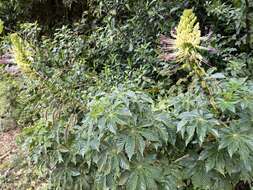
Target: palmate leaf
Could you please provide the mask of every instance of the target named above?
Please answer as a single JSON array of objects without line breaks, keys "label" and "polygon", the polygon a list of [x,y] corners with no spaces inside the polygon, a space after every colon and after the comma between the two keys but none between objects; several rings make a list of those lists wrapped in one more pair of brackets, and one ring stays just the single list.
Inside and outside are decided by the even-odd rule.
[{"label": "palmate leaf", "polygon": [[221,175],[225,176],[228,173],[230,175],[236,171],[237,171],[236,166],[237,168],[238,160],[236,159],[232,159],[229,155],[225,149],[219,150],[218,149],[218,144],[216,143],[212,143],[214,144],[209,144],[203,147],[204,149],[200,154],[198,160],[204,161],[205,163],[206,172],[208,172],[214,169],[214,170],[218,171]]},{"label": "palmate leaf", "polygon": [[220,109],[224,112],[227,110],[228,110],[234,113],[236,112],[236,108],[237,104],[239,101],[230,101],[223,99],[218,99],[217,101]]},{"label": "palmate leaf", "polygon": [[161,133],[161,131],[156,128],[155,128],[152,130],[148,128],[139,128],[140,131],[136,130],[136,132],[127,134],[121,136],[117,141],[118,146],[123,146],[124,144],[124,149],[129,159],[130,160],[131,160],[133,156],[138,154],[139,155],[144,156],[144,152],[147,147],[147,146],[151,146],[153,145],[149,143],[152,142],[156,143],[155,142],[159,145],[162,140],[159,136],[159,133]]},{"label": "palmate leaf", "polygon": [[96,183],[99,184],[102,189],[105,188],[114,189],[119,185],[126,185],[126,183],[129,177],[130,164],[125,154],[116,150],[115,147],[108,147],[107,149],[102,152],[93,155],[93,160],[97,167],[96,174]]},{"label": "palmate leaf", "polygon": [[137,190],[138,181],[139,177],[137,172],[136,174],[135,172],[131,174],[130,175],[130,176],[127,183],[126,189],[129,190]]},{"label": "palmate leaf", "polygon": [[229,182],[230,180],[218,175],[214,173],[207,173],[199,170],[199,171],[194,174],[191,179],[192,179],[192,182],[195,188],[197,188],[197,187],[204,190],[229,190],[233,189],[233,185]]},{"label": "palmate leaf", "polygon": [[135,146],[136,140],[135,142],[135,137],[131,136],[128,136],[126,140],[125,146],[125,150],[130,161],[135,152]]},{"label": "palmate leaf", "polygon": [[220,86],[222,90],[216,94],[218,94],[218,95],[216,99],[217,101],[217,106],[223,111],[221,112],[225,112],[229,111],[237,115],[236,110],[241,109],[245,110],[244,109],[248,107],[252,104],[252,91],[250,88],[248,83],[247,83],[245,78],[241,78],[235,79],[237,78],[232,78],[227,81],[223,82]]},{"label": "palmate leaf", "polygon": [[250,126],[247,126],[248,123],[237,121],[235,121],[230,127],[223,129],[221,135],[219,145],[219,149],[223,149],[226,148],[231,158],[235,153],[239,154],[242,160],[246,160],[249,158],[250,154],[253,150],[253,132]]},{"label": "palmate leaf", "polygon": [[96,188],[94,189],[101,190],[109,190],[110,189],[107,185],[107,181],[106,176],[97,176],[95,182],[94,187]]},{"label": "palmate leaf", "polygon": [[139,151],[142,156],[143,156],[143,155],[145,148],[146,144],[145,146],[145,142],[142,136],[136,136],[136,140],[138,148]]},{"label": "palmate leaf", "polygon": [[206,164],[202,160],[198,160],[198,156],[196,155],[192,155],[192,157],[183,161],[183,165],[185,166],[184,171],[187,178],[190,178],[195,189],[212,190],[229,190],[233,189],[232,183],[230,178],[226,176],[220,174],[214,170],[212,170],[207,172],[206,169]]},{"label": "palmate leaf", "polygon": [[198,170],[198,172],[197,170],[195,174],[194,172],[194,174],[191,178],[192,182],[194,186],[194,187],[198,187],[206,190],[211,190],[212,185],[212,181],[210,177],[210,174],[207,173],[202,170]]},{"label": "palmate leaf", "polygon": [[158,182],[162,175],[161,170],[159,167],[155,167],[152,162],[146,160],[142,160],[144,161],[135,164],[135,168],[132,170],[130,175],[128,179],[126,189],[129,190],[158,190]]},{"label": "palmate leaf", "polygon": [[195,188],[206,189],[204,190],[209,190],[208,188],[212,187],[211,186],[211,178],[209,174],[209,173],[206,172],[204,163],[197,160],[199,155],[193,154],[189,157],[187,157],[181,161],[181,163],[184,168],[184,174],[189,180],[190,178]]},{"label": "palmate leaf", "polygon": [[[170,132],[167,128],[168,122],[165,116],[161,117],[164,114],[160,114],[160,119],[158,116],[159,114],[153,113],[151,105],[152,102],[150,98],[143,93],[128,91],[124,92],[118,91],[112,92],[114,93],[100,95],[97,99],[93,100],[89,105],[91,111],[87,114],[87,118],[84,122],[84,127],[88,126],[88,143],[91,145],[99,145],[91,148],[99,151],[102,144],[100,141],[102,138],[104,142],[110,143],[115,142],[118,147],[118,149],[125,152],[129,160],[136,155],[143,157],[146,148],[149,146],[156,149],[168,141]],[[170,135],[172,140],[174,133]]]},{"label": "palmate leaf", "polygon": [[[165,129],[159,128],[159,131],[157,127],[144,127],[140,126],[136,128],[130,128],[130,130],[126,130],[120,134],[116,134],[118,135],[111,137],[116,140],[117,149],[120,151],[124,151],[126,154],[129,160],[131,160],[133,156],[137,155],[143,157],[146,148],[154,148],[154,147],[151,142],[157,143],[158,146],[160,146],[162,142],[162,137],[158,135],[166,132]],[[153,130],[150,129],[154,128],[153,129]]]},{"label": "palmate leaf", "polygon": [[218,135],[218,131],[216,130],[216,126],[220,124],[219,123],[215,118],[214,120],[213,115],[206,110],[205,111],[199,110],[195,110],[188,112],[184,112],[179,115],[178,118],[181,119],[177,124],[177,132],[180,132],[182,136],[185,140],[185,143],[187,146],[192,139],[195,134],[197,135],[200,146],[204,141],[206,136],[209,133],[215,136],[216,138]]},{"label": "palmate leaf", "polygon": [[176,140],[175,132],[174,134],[173,131],[174,129],[175,131],[175,125],[173,125],[170,119],[170,118],[169,114],[158,113],[160,114],[155,114],[154,117],[156,129],[159,135],[160,139],[166,143],[170,140],[170,143],[173,144],[173,140],[168,137],[172,135],[173,135],[173,139]]},{"label": "palmate leaf", "polygon": [[[163,168],[163,173],[160,182],[161,185],[159,187],[160,189],[165,190],[175,190],[180,188],[181,187],[185,186],[185,184],[183,181],[182,169],[181,166],[180,166],[175,163],[163,163],[165,164],[161,167]],[[165,162],[167,162],[166,160]]]},{"label": "palmate leaf", "polygon": [[154,142],[159,142],[159,138],[158,134],[153,131],[155,130],[149,129],[145,129],[145,128],[141,130],[140,133],[146,140]]}]

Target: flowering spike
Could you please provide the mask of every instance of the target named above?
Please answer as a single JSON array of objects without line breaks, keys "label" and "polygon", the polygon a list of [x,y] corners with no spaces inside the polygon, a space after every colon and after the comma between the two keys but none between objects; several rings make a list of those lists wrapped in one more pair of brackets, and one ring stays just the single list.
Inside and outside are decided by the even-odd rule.
[{"label": "flowering spike", "polygon": [[30,50],[28,49],[29,45],[26,41],[22,40],[18,35],[19,34],[13,33],[15,34],[11,34],[10,38],[12,43],[12,50],[14,57],[14,59],[20,69],[25,73],[31,73],[32,71],[31,67],[30,69],[31,62],[31,58],[32,54]]},{"label": "flowering spike", "polygon": [[180,19],[180,21],[177,27],[171,31],[171,38],[168,38],[162,35],[160,41],[163,48],[164,53],[161,57],[163,60],[168,61],[185,62],[190,63],[194,63],[203,61],[203,58],[198,51],[199,50],[209,50],[213,51],[213,49],[208,48],[200,46],[201,45],[201,41],[205,40],[210,37],[201,37],[201,33],[199,25],[198,21],[197,23],[197,18],[194,13],[192,9],[188,9],[184,10],[183,14]]},{"label": "flowering spike", "polygon": [[201,33],[199,29],[199,25],[198,21],[196,24],[197,19],[192,10],[193,9],[188,9],[184,11],[183,15],[182,15],[178,26],[176,29],[177,36],[176,37],[176,46],[179,47],[179,48],[184,46],[186,44],[184,43],[191,44],[196,47],[196,46],[200,45],[200,41]]},{"label": "flowering spike", "polygon": [[4,23],[0,18],[0,35],[3,31],[4,29]]}]

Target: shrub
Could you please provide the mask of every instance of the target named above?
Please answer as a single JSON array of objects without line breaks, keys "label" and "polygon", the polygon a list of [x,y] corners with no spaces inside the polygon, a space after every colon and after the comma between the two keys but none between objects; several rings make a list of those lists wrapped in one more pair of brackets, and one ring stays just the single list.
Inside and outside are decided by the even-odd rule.
[{"label": "shrub", "polygon": [[[242,44],[235,47],[238,54],[232,53],[236,42],[229,39],[236,32],[229,27],[221,33],[228,38],[217,35],[210,36],[204,27],[225,22],[237,22],[239,18],[234,19],[229,17],[231,11],[238,16],[240,11],[231,4],[215,5],[228,8],[220,13],[225,16],[212,22],[204,15],[199,22],[192,9],[185,10],[174,31],[175,21],[168,22],[168,18],[176,17],[185,5],[182,1],[165,2],[161,1],[135,1],[123,0],[119,2],[109,1],[89,1],[89,11],[84,13],[82,21],[73,27],[64,26],[57,30],[50,36],[42,36],[36,24],[24,24],[18,36],[12,34],[12,48],[15,52],[17,65],[21,67],[22,89],[17,98],[22,110],[19,119],[19,124],[25,126],[19,141],[30,167],[47,183],[47,189],[162,189],[185,190],[190,189],[213,190],[231,190],[239,181],[252,182],[252,116],[253,112],[251,62],[250,54],[244,59],[245,52]],[[217,16],[216,9],[207,9],[208,4],[196,7],[196,15],[203,15],[207,12],[213,17]],[[163,48],[158,48],[158,39],[161,34],[168,34],[172,27],[171,37],[162,37]],[[190,5],[195,5],[200,1],[189,1]],[[27,67],[34,75],[27,75]],[[245,34],[242,26],[239,36]],[[159,59],[160,54],[164,59]],[[212,44],[216,49],[211,48]]]},{"label": "shrub", "polygon": [[116,90],[112,93],[98,95],[88,103],[88,108],[89,112],[84,116],[82,121],[78,124],[74,115],[69,119],[67,126],[62,125],[63,119],[53,123],[47,122],[43,122],[33,127],[24,130],[24,145],[27,145],[30,150],[29,157],[34,164],[46,167],[50,166],[50,176],[57,180],[53,187],[57,189],[72,189],[75,187],[78,189],[116,189],[125,187],[128,189],[138,189],[141,187],[147,189],[157,189],[164,188],[175,189],[177,185],[177,180],[180,180],[179,169],[176,165],[171,165],[171,160],[164,160],[163,154],[165,154],[167,144],[174,144],[174,139],[168,138],[175,136],[175,130],[169,126],[160,119],[161,115],[152,111],[152,106],[153,102],[151,98],[140,92],[135,92],[128,90]]},{"label": "shrub", "polygon": [[[252,81],[242,78],[235,74],[233,78],[229,79],[229,73],[223,73],[215,72],[215,68],[205,69],[205,62],[197,48],[204,49],[199,43],[191,49],[191,39],[176,47],[177,51],[185,50],[187,56],[190,50],[190,56],[182,57],[175,64],[181,65],[181,61],[189,66],[186,68],[183,63],[181,69],[187,68],[178,79],[177,83],[171,87],[166,97],[152,100],[146,93],[136,90],[139,88],[126,86],[123,90],[118,88],[112,90],[105,87],[95,91],[91,87],[70,88],[70,86],[83,79],[83,75],[78,74],[81,66],[88,72],[92,65],[85,65],[81,60],[83,50],[79,49],[81,38],[72,38],[73,33],[64,27],[61,31],[65,34],[57,33],[53,41],[47,40],[42,44],[47,50],[34,65],[34,69],[41,73],[36,80],[43,80],[40,76],[47,77],[47,82],[38,83],[36,93],[42,97],[47,94],[47,100],[39,101],[41,106],[54,103],[63,107],[54,109],[50,106],[46,113],[45,117],[38,116],[32,127],[24,129],[22,145],[28,155],[29,160],[46,178],[50,179],[49,188],[58,189],[154,189],[186,189],[190,187],[204,189],[220,189],[229,190],[241,180],[252,181],[251,169],[252,131],[250,127],[252,112]],[[197,20],[189,9],[182,18],[186,28],[192,27],[198,31],[192,20]],[[181,30],[177,29],[176,39],[182,37]],[[72,77],[78,77],[73,80],[68,80],[70,73],[76,73]],[[59,72],[64,68],[65,72],[58,78]],[[198,55],[197,59],[193,59],[192,55]],[[46,63],[42,68],[41,63]]]}]

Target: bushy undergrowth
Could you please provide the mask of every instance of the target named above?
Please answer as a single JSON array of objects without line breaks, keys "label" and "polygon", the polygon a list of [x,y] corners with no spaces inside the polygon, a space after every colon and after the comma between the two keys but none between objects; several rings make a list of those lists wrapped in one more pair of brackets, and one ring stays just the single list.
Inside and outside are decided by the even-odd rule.
[{"label": "bushy undergrowth", "polygon": [[[53,34],[46,36],[38,24],[22,24],[18,32],[5,37],[4,46],[12,53],[19,72],[14,76],[6,72],[5,65],[1,65],[1,72],[17,81],[15,103],[18,123],[23,129],[18,142],[26,157],[25,161],[43,183],[45,189],[98,189],[154,190],[158,189],[175,190],[231,190],[240,182],[251,183],[253,176],[253,129],[253,118],[252,43],[248,10],[252,8],[252,2],[229,2],[211,1],[201,5],[196,1],[136,1],[124,0],[116,2],[108,0],[99,2],[94,0],[88,2],[89,8],[81,21],[70,26],[65,25],[55,30]],[[188,6],[193,7],[198,19],[190,8],[183,11]]]}]

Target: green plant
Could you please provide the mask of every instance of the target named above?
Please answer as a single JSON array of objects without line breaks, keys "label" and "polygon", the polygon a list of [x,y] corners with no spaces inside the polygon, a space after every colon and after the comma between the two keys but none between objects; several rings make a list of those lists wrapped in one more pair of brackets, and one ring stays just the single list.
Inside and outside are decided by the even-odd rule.
[{"label": "green plant", "polygon": [[[232,189],[235,184],[240,180],[252,181],[251,168],[251,164],[252,154],[251,156],[252,143],[251,139],[252,131],[249,127],[252,123],[251,116],[252,118],[252,81],[238,76],[229,80],[226,78],[227,73],[214,73],[215,68],[210,68],[206,73],[201,65],[197,70],[193,67],[188,67],[195,73],[190,73],[186,78],[179,80],[171,91],[175,95],[170,95],[169,100],[165,101],[173,120],[186,145],[186,159],[181,160],[185,170],[186,178],[190,178],[194,188],[207,189]],[[194,59],[190,59],[186,56],[187,59],[179,59],[178,62],[182,62],[186,64],[199,64],[201,60]],[[192,24],[196,21],[190,15],[188,20],[182,17],[181,21],[185,20]],[[235,167],[227,163],[238,163],[240,167]],[[167,38],[163,38],[161,42],[166,42]],[[187,83],[185,79],[189,79],[191,75],[191,80]],[[184,85],[184,88],[177,86],[179,84]],[[176,38],[182,34],[177,33]],[[196,49],[193,49],[193,53],[195,53]],[[201,75],[197,71],[201,71]],[[189,153],[187,150],[189,147]]]},{"label": "green plant", "polygon": [[[205,16],[199,22],[192,9],[185,10],[179,22],[167,18],[177,17],[184,6],[184,2],[144,1],[121,0],[117,2],[109,0],[99,1],[89,1],[89,10],[83,14],[83,20],[73,26],[63,26],[49,36],[42,36],[36,24],[23,24],[18,36],[11,36],[14,41],[13,46],[21,57],[21,61],[29,59],[28,67],[35,73],[33,77],[22,76],[21,90],[17,97],[21,111],[19,118],[19,124],[25,127],[19,141],[30,168],[46,182],[46,189],[113,189],[132,190],[136,189],[203,190],[230,190],[243,181],[247,183],[252,182],[252,144],[253,84],[250,72],[251,55],[240,45],[236,46],[237,54],[232,54],[236,40],[231,39],[235,32],[232,28],[224,26],[224,22],[233,23],[240,22],[235,18],[230,18],[230,14],[239,16],[239,10],[232,5],[222,4],[216,5],[224,8],[218,17],[219,9],[203,9],[204,5],[195,9],[196,15],[203,15],[210,12],[210,19]],[[159,51],[157,47],[157,40],[162,33],[167,34],[176,25],[176,32],[172,32],[171,38],[163,37],[165,48]],[[208,32],[203,28],[216,25],[226,27],[224,31],[215,27],[215,32],[220,32],[227,37],[204,35]],[[174,55],[173,59],[159,59],[159,54]],[[244,34],[244,26],[241,27],[239,36]],[[199,1],[193,0],[188,3],[196,5]],[[32,54],[22,53],[30,50],[32,46]],[[211,54],[209,50],[213,50],[210,44],[216,48]],[[247,54],[247,61],[243,58]]]},{"label": "green plant", "polygon": [[[169,159],[165,159],[162,155],[167,153],[166,144],[174,144],[173,135],[175,135],[175,130],[167,123],[161,119],[162,115],[152,111],[153,100],[143,93],[126,90],[115,90],[114,93],[97,95],[93,100],[88,103],[88,108],[89,112],[85,115],[81,123],[76,123],[75,119],[69,117],[69,125],[64,127],[62,124],[63,120],[54,123],[48,122],[40,122],[35,127],[24,129],[24,146],[30,149],[29,157],[32,163],[46,168],[50,166],[50,177],[57,180],[52,187],[58,189],[71,189],[75,187],[79,189],[87,189],[91,188],[100,189],[119,189],[117,188],[137,189],[141,188],[148,189],[175,189],[180,183],[181,179],[179,173],[180,168]],[[53,152],[60,147],[59,151]]]}]

